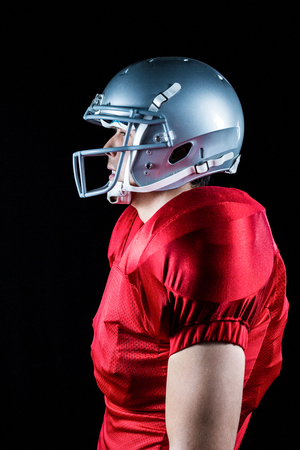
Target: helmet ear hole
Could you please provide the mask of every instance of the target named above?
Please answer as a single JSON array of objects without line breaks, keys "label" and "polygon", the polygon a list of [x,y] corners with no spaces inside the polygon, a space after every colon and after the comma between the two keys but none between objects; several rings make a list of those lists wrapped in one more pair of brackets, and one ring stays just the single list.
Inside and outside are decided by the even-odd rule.
[{"label": "helmet ear hole", "polygon": [[180,161],[186,157],[189,153],[192,146],[192,143],[186,143],[174,149],[170,156],[168,161],[170,164],[174,164]]}]

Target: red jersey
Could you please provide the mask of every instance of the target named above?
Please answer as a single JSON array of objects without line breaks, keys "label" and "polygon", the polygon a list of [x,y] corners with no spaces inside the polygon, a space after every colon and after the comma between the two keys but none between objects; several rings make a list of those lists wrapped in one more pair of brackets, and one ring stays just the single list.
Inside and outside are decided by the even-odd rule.
[{"label": "red jersey", "polygon": [[100,307],[93,321],[94,333],[92,352],[96,381],[105,397],[106,409],[97,449],[122,450],[169,449],[165,423],[165,403],[167,364],[170,355],[191,345],[211,341],[226,342],[241,346],[245,350],[246,362],[243,399],[236,450],[239,446],[252,412],[258,405],[264,393],[280,372],[282,359],[281,352],[282,337],[287,317],[288,305],[285,293],[286,287],[285,268],[272,236],[264,208],[242,191],[217,187],[201,187],[182,193],[166,204],[143,225],[135,208],[129,206],[120,217],[113,231],[109,248],[110,273]]}]

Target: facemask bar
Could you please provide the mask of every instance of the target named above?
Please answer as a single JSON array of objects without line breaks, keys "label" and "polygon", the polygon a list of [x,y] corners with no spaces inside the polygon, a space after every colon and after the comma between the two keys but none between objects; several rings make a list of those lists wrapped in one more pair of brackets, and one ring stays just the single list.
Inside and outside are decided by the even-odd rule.
[{"label": "facemask bar", "polygon": [[[154,117],[147,116],[143,118],[136,117],[136,114],[146,114],[149,110],[142,110],[127,108],[105,107],[101,106],[101,114],[99,106],[96,113],[94,106],[92,112],[89,107],[84,116],[85,120],[101,126],[100,118],[107,121],[118,122],[122,116],[122,122],[128,124],[125,137],[124,142],[122,147],[114,147],[114,152],[121,152],[119,161],[114,180],[110,181],[105,185],[97,189],[87,191],[86,177],[84,159],[85,157],[98,156],[103,156],[110,150],[106,148],[102,148],[79,151],[73,154],[73,171],[76,185],[79,196],[83,198],[104,194],[111,190],[117,183],[121,170],[125,155],[125,151],[147,150],[149,149],[153,150],[164,147],[172,146],[173,144],[166,122],[165,116],[161,113],[153,114]],[[138,124],[153,125],[162,124],[163,127],[168,137],[167,143],[158,143],[127,146],[129,137],[134,124]],[[116,111],[116,114],[103,114],[103,110],[112,111]],[[122,115],[126,112],[127,116]]]},{"label": "facemask bar", "polygon": [[[114,122],[114,121],[126,123],[146,124],[149,125],[166,124],[166,120],[165,116],[161,113],[157,112],[153,113],[149,117],[149,110],[133,108],[122,107],[104,106],[92,106],[94,107],[89,107],[83,117],[87,121],[93,123],[97,125],[102,125],[100,119],[102,119],[108,122],[110,121]],[[106,114],[105,111],[109,111]],[[113,113],[115,110],[115,114]]]}]

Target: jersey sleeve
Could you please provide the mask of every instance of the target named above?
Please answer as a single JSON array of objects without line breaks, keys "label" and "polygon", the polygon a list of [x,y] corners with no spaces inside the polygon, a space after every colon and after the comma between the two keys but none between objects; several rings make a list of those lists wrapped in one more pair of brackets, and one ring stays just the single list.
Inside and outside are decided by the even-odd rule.
[{"label": "jersey sleeve", "polygon": [[165,282],[172,313],[172,319],[170,327],[171,354],[181,349],[200,342],[216,341],[221,342],[229,342],[246,348],[249,330],[262,310],[264,300],[262,291],[271,275],[274,261],[274,251],[272,238],[266,217],[264,212],[260,211],[253,214],[214,224],[206,228],[185,234],[169,245],[170,257],[168,264],[168,270]]}]

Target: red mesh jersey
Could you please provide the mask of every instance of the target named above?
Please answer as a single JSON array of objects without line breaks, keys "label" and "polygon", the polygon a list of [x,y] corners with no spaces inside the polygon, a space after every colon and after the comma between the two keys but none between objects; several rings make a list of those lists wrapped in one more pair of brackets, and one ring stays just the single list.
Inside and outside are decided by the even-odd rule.
[{"label": "red mesh jersey", "polygon": [[245,350],[246,362],[243,401],[236,450],[239,446],[252,412],[257,406],[266,390],[279,373],[281,366],[281,344],[288,308],[285,292],[285,268],[271,234],[264,208],[246,194],[238,190],[215,187],[201,187],[183,193],[166,204],[143,225],[132,205],[128,207],[117,222],[112,235],[109,250],[111,270],[101,304],[93,322],[94,332],[92,351],[96,381],[105,396],[106,410],[97,449],[122,450],[169,449],[164,419],[166,378],[168,358],[171,354],[194,344],[211,341],[228,342],[241,346]]}]

